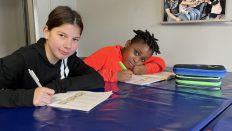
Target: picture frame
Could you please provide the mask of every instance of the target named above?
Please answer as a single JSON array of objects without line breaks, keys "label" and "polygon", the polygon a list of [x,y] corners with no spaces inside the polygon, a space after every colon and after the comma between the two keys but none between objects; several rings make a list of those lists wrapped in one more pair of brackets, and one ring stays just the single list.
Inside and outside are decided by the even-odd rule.
[{"label": "picture frame", "polygon": [[172,24],[191,23],[200,23],[219,22],[227,22],[231,20],[226,19],[226,0],[163,0],[163,18],[162,24]]}]

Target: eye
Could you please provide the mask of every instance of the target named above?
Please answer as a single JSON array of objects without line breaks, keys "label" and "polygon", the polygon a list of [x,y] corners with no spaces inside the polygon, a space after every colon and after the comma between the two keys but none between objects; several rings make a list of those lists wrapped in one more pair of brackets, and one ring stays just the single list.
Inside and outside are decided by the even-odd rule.
[{"label": "eye", "polygon": [[65,35],[63,34],[59,34],[60,37],[65,38]]},{"label": "eye", "polygon": [[136,50],[134,50],[134,54],[135,56],[139,56],[139,52]]},{"label": "eye", "polygon": [[73,42],[74,41],[78,42],[79,40],[79,38],[73,38]]},{"label": "eye", "polygon": [[145,62],[145,58],[141,58],[141,61],[144,62]]}]

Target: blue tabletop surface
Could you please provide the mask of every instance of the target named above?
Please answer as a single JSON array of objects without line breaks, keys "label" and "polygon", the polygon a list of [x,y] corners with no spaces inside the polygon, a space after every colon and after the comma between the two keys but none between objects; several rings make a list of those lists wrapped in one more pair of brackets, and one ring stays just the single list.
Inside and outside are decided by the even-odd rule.
[{"label": "blue tabletop surface", "polygon": [[[109,131],[138,131],[145,130],[152,131],[183,130],[220,129],[221,124],[216,122],[223,122],[225,123],[231,120],[231,115],[232,110],[230,106],[231,102],[230,99],[232,95],[232,82],[231,78],[232,74],[228,74],[223,80],[222,90],[219,94],[212,92],[196,91],[179,89],[175,88],[174,80],[156,83],[146,86],[139,86],[122,83],[106,83],[105,91],[110,91],[111,89],[114,93],[111,97],[90,111],[86,112],[74,110],[54,108],[45,106],[43,107],[29,107],[7,108],[0,108],[0,121],[1,131],[12,131],[16,130],[25,131],[60,131],[58,130],[67,131],[71,131],[75,130],[82,131],[90,130]],[[225,112],[225,119],[219,119],[213,123],[209,123],[223,111]],[[228,106],[229,111],[225,110]]]},{"label": "blue tabletop surface", "polygon": [[219,115],[204,128],[204,130],[213,131],[231,131],[232,129],[232,123],[231,125],[232,119],[232,103],[226,110]]}]

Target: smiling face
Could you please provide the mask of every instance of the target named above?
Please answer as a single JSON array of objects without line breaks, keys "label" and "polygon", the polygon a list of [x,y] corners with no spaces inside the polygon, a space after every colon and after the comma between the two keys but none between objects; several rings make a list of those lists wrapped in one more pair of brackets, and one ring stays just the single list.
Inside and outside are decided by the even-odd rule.
[{"label": "smiling face", "polygon": [[131,43],[129,40],[126,44],[125,48],[122,49],[122,61],[127,68],[132,70],[134,67],[135,66],[143,65],[143,64],[146,60],[152,56],[153,52],[153,50],[151,50],[147,44],[142,42]]},{"label": "smiling face", "polygon": [[78,26],[74,24],[65,24],[54,28],[50,30],[49,31],[47,25],[44,29],[44,35],[46,39],[45,49],[47,58],[51,62],[49,63],[55,64],[58,60],[67,58],[68,57],[74,53],[77,49],[77,48],[81,34],[81,28]]}]

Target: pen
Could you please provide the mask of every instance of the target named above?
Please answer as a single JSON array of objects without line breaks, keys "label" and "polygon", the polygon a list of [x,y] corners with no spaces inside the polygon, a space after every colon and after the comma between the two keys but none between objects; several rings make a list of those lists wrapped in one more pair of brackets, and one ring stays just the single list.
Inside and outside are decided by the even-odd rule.
[{"label": "pen", "polygon": [[40,84],[39,80],[33,71],[33,70],[28,69],[29,73],[33,79],[36,83],[38,87],[42,87],[41,82]]},{"label": "pen", "polygon": [[127,70],[127,69],[124,64],[120,61],[119,62],[119,63],[121,67],[123,70]]}]

